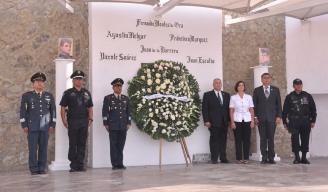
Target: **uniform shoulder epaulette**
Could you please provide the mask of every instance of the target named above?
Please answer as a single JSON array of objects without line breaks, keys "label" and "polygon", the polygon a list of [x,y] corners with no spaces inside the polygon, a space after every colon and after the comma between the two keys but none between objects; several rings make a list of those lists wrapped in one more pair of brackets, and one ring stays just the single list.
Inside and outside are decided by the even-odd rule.
[{"label": "uniform shoulder epaulette", "polygon": [[111,99],[113,95],[114,94],[110,94],[106,96],[107,99]]},{"label": "uniform shoulder epaulette", "polygon": [[74,88],[70,88],[68,89],[64,92],[69,92],[73,90],[74,90]]},{"label": "uniform shoulder epaulette", "polygon": [[24,95],[29,95],[33,93],[35,91],[28,91],[23,94]]}]

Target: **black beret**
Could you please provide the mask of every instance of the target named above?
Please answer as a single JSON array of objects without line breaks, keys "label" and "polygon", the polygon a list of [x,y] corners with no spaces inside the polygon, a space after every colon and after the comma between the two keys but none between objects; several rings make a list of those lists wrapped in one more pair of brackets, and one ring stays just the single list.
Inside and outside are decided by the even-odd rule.
[{"label": "black beret", "polygon": [[293,80],[293,85],[298,85],[302,84],[302,80],[298,78],[297,78]]},{"label": "black beret", "polygon": [[85,76],[84,72],[80,70],[75,70],[77,71],[74,71],[70,77],[71,79],[78,78],[84,78]]},{"label": "black beret", "polygon": [[39,72],[35,73],[33,76],[32,74],[31,81],[32,82],[33,82],[37,80],[39,80],[45,82],[46,80],[46,75],[44,73]]},{"label": "black beret", "polygon": [[119,84],[123,85],[124,83],[124,82],[121,78],[118,78],[114,79],[111,83],[111,85]]}]

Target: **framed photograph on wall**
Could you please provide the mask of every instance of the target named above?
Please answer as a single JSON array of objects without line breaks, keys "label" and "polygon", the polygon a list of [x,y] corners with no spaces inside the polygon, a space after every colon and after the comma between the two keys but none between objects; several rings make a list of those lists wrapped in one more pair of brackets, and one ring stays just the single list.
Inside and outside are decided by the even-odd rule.
[{"label": "framed photograph on wall", "polygon": [[58,58],[63,59],[72,59],[73,57],[73,38],[59,38],[58,43]]},{"label": "framed photograph on wall", "polygon": [[269,48],[259,48],[259,65],[266,66],[270,65],[270,61]]}]

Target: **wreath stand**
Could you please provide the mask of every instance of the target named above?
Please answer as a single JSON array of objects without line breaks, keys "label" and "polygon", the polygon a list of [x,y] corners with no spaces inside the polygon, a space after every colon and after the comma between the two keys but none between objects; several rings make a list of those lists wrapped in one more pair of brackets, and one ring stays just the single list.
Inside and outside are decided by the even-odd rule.
[{"label": "wreath stand", "polygon": [[[183,155],[185,160],[186,166],[187,167],[192,164],[192,163],[189,152],[187,146],[186,142],[184,137],[182,137],[177,141],[180,143],[182,150]],[[159,168],[162,169],[162,153],[163,139],[160,139],[159,157]]]}]

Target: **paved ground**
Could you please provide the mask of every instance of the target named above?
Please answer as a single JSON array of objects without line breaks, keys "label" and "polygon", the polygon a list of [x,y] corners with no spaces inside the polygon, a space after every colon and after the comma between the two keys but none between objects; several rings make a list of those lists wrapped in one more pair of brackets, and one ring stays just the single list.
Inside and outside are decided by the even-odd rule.
[{"label": "paved ground", "polygon": [[175,191],[182,192],[217,192],[221,191],[234,192],[284,192],[289,191],[296,192],[328,192],[328,158],[311,159],[312,165],[294,165],[289,162],[280,162],[275,165],[262,165],[257,162],[252,162],[247,165],[233,164],[199,164],[187,168],[183,165],[177,165],[163,166],[161,171],[158,166],[130,167],[126,170],[122,171],[107,169],[89,169],[84,173],[71,173],[64,171],[51,172],[46,175],[31,176],[28,171],[1,173],[0,178],[0,191],[24,192],[31,191],[35,192],[40,191],[47,191],[65,192],[67,191],[82,192],[86,191],[91,192],[111,191],[116,192],[147,192],[151,191],[162,192],[171,192]]}]

